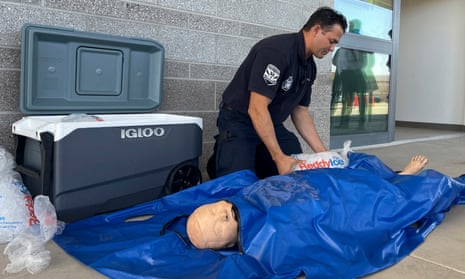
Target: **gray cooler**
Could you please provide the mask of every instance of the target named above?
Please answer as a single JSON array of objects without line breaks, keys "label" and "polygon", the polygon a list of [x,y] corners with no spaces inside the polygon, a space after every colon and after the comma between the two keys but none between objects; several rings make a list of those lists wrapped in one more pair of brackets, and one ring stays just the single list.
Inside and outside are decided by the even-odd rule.
[{"label": "gray cooler", "polygon": [[12,129],[16,139],[16,153],[17,169],[21,174],[24,182],[33,196],[40,194],[48,195],[55,206],[59,219],[68,222],[146,202],[197,184],[202,181],[197,162],[202,150],[202,118],[150,112],[160,105],[162,87],[164,50],[158,42],[76,31],[67,29],[34,25],[24,25],[22,38],[21,111],[29,115],[14,123]]}]

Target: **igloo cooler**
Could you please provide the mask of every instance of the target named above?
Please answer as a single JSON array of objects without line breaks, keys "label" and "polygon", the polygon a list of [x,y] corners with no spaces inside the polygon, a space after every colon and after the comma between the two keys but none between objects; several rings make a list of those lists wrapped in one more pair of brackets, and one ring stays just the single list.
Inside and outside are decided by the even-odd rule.
[{"label": "igloo cooler", "polygon": [[164,49],[158,42],[151,40],[121,37],[56,27],[27,24],[22,28],[21,61],[21,81],[20,108],[25,116],[13,124],[12,131],[16,139],[16,152],[17,170],[21,173],[24,183],[34,196],[40,194],[47,195],[55,206],[59,220],[70,222],[100,213],[116,210],[142,203],[199,183],[201,179],[198,162],[202,146],[202,119],[195,117],[157,113],[152,113],[160,104],[162,92]]},{"label": "igloo cooler", "polygon": [[105,115],[33,116],[25,117],[13,124],[13,132],[17,138],[17,150],[16,155],[17,169],[22,175],[23,180],[33,196],[40,194],[49,196],[56,209],[59,219],[68,222],[97,214],[127,207],[161,197],[198,183],[201,178],[197,167],[202,145],[202,119],[193,117],[164,114],[111,114]]}]

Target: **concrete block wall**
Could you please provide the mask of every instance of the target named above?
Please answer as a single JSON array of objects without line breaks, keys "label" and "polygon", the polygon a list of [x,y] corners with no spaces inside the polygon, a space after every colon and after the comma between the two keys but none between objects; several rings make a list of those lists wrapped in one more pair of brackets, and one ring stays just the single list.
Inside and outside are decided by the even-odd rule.
[{"label": "concrete block wall", "polygon": [[[206,162],[212,151],[213,137],[216,132],[215,121],[222,92],[234,74],[236,69],[254,43],[269,35],[298,31],[314,10],[320,6],[333,6],[333,0],[135,0],[131,1],[111,0],[12,0],[0,2],[0,145],[14,153],[14,138],[11,132],[11,124],[23,116],[19,110],[21,26],[26,23],[30,23],[71,28],[76,30],[156,40],[165,47],[165,66],[162,104],[155,112],[178,114],[202,117],[204,121],[203,134],[203,153],[201,157],[201,170],[204,171]],[[316,62],[319,74],[313,88],[314,92],[311,107],[319,131],[325,143],[329,146],[329,109],[331,85],[330,68],[330,56]]]}]

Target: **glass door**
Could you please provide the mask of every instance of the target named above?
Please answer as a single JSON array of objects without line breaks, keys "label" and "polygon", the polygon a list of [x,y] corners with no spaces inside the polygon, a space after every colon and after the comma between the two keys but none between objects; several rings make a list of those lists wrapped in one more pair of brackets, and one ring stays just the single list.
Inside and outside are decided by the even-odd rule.
[{"label": "glass door", "polygon": [[346,140],[352,140],[352,146],[378,144],[392,141],[394,137],[395,120],[394,113],[395,66],[397,54],[397,41],[399,14],[400,0],[365,1],[361,0],[334,0],[334,8],[345,15],[349,24],[348,30],[332,55],[332,72],[331,125],[330,129],[331,143],[330,148],[341,148]]}]

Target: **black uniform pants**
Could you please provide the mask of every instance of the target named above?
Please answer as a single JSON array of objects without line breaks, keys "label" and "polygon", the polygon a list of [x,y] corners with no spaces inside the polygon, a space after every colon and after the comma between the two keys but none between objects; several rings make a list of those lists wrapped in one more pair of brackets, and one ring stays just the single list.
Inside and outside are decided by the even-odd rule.
[{"label": "black uniform pants", "polygon": [[[215,178],[237,171],[247,169],[254,171],[259,178],[262,178],[278,174],[277,168],[268,151],[256,132],[249,116],[223,105],[219,113],[217,123],[219,134],[215,136],[215,141],[214,152],[208,163],[207,170],[210,178]],[[301,153],[302,151],[298,138],[291,132],[286,129],[282,123],[274,126],[275,131],[278,142],[284,153],[288,155]]]}]

